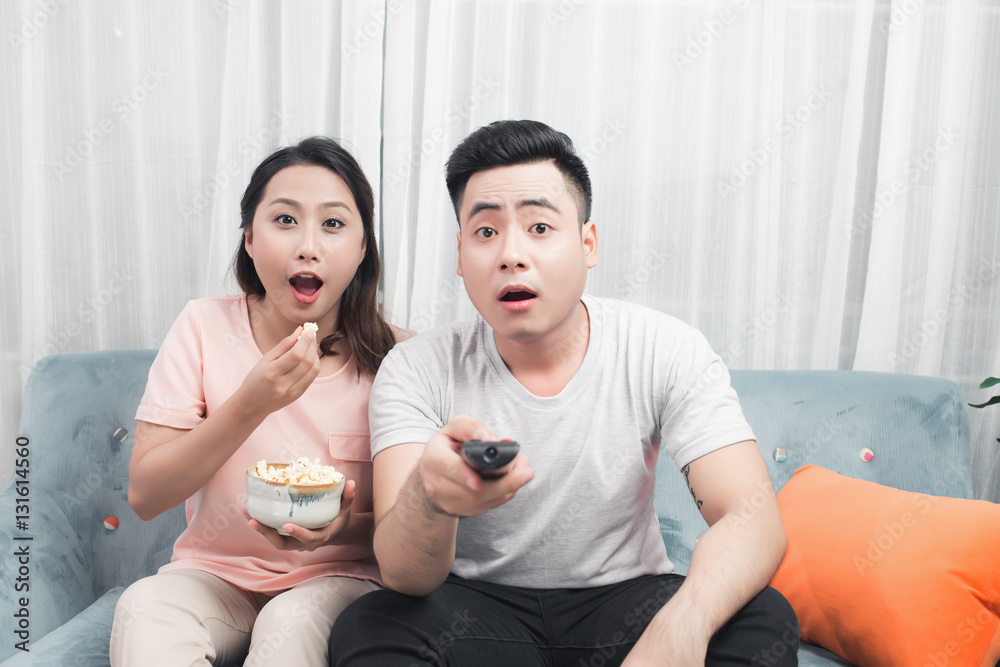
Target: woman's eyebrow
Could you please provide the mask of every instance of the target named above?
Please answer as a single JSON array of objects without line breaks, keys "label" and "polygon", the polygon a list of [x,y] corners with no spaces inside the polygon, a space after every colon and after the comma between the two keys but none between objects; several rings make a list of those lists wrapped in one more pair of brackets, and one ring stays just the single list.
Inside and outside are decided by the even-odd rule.
[{"label": "woman's eyebrow", "polygon": [[332,202],[327,202],[320,205],[319,208],[342,208],[350,212],[351,210],[350,206],[346,202],[338,201],[330,201]]},{"label": "woman's eyebrow", "polygon": [[282,204],[298,209],[302,206],[296,201],[288,198],[278,197],[271,201],[268,205]]},{"label": "woman's eyebrow", "polygon": [[[300,203],[294,200],[282,197],[277,197],[267,205],[282,204],[298,209],[302,208]],[[342,208],[350,212],[351,208],[347,203],[339,201],[329,201],[321,204],[317,207],[321,209],[330,208]]]}]

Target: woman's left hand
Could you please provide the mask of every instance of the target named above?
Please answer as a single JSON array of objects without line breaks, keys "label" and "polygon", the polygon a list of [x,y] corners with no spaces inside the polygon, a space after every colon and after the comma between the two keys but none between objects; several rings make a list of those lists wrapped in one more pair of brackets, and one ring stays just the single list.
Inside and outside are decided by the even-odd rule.
[{"label": "woman's left hand", "polygon": [[282,550],[312,551],[323,546],[342,544],[338,539],[348,526],[351,519],[351,507],[355,493],[355,484],[354,480],[348,480],[345,485],[341,500],[341,507],[338,515],[330,524],[317,529],[311,530],[293,523],[286,523],[281,527],[290,535],[286,536],[280,534],[277,530],[264,525],[249,516],[245,509],[243,513],[248,520],[248,525],[262,535],[276,548]]}]

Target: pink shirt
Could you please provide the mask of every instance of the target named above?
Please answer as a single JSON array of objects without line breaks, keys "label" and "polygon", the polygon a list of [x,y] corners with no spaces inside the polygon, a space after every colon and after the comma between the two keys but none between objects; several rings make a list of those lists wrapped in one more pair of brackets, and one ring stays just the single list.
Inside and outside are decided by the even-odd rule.
[{"label": "pink shirt", "polygon": [[[356,483],[355,511],[372,512],[372,473],[368,411],[372,378],[358,375],[353,357],[334,375],[318,377],[298,400],[269,416],[199,491],[186,501],[187,527],[175,542],[171,561],[159,571],[187,568],[206,571],[247,590],[274,594],[319,576],[342,575],[379,581],[379,571],[370,546],[326,546],[311,552],[278,550],[247,525],[244,517],[246,469],[261,459],[279,463],[303,456],[333,465]],[[136,419],[180,429],[193,429],[236,391],[248,373],[263,357],[251,334],[245,294],[237,297],[190,300],[171,327],[150,370],[147,386]],[[396,329],[397,339],[408,337],[404,331]]]}]

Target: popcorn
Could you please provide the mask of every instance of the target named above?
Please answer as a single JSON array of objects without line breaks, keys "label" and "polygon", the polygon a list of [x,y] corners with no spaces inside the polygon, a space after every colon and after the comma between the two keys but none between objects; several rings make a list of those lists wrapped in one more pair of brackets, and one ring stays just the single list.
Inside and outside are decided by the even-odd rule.
[{"label": "popcorn", "polygon": [[337,483],[343,481],[344,475],[336,470],[333,466],[320,464],[318,458],[311,462],[305,457],[299,457],[286,466],[269,466],[264,459],[257,462],[255,471],[258,477],[266,481],[284,484],[307,485],[320,485]]},{"label": "popcorn", "polygon": [[307,322],[302,325],[302,331],[299,337],[300,338],[310,331],[316,334],[318,331],[318,324],[311,322]]}]

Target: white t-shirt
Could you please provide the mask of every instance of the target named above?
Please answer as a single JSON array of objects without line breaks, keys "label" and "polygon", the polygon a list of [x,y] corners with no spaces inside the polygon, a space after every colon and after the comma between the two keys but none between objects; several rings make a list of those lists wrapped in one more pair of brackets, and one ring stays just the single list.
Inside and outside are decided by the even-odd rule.
[{"label": "white t-shirt", "polygon": [[679,468],[716,449],[755,437],[744,417],[722,361],[698,331],[668,315],[635,304],[583,296],[590,320],[590,341],[581,367],[557,397],[539,397],[529,392],[512,376],[498,352],[492,328],[482,319],[441,327],[397,345],[384,360],[370,395],[371,454],[401,443],[425,442],[454,415],[467,414],[484,422],[497,437],[518,441],[536,475],[511,501],[482,515],[460,518],[453,573],[465,578],[539,589],[596,587],[644,575],[672,572],[654,508],[655,469],[661,447]]}]

